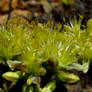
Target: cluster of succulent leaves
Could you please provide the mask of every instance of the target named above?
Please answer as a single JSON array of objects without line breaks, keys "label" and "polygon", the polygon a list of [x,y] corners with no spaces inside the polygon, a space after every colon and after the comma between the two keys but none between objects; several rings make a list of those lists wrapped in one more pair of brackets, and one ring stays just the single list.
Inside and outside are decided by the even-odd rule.
[{"label": "cluster of succulent leaves", "polygon": [[[23,85],[23,87],[22,92],[34,92],[35,89],[36,91],[37,92],[53,92],[57,86],[56,83],[59,81],[66,83],[74,83],[80,80],[79,76],[69,72],[70,71],[72,70],[81,71],[84,73],[88,72],[89,65],[92,60],[92,19],[89,19],[87,23],[87,28],[83,29],[81,29],[81,20],[77,21],[76,19],[71,20],[69,24],[65,24],[63,30],[61,24],[58,24],[54,25],[53,23],[49,22],[46,24],[42,24],[33,22],[29,23],[26,20],[18,18],[20,19],[13,18],[7,25],[1,26],[0,27],[0,63],[6,64],[10,69],[11,70],[8,70],[4,73],[2,73],[2,77],[7,81],[10,81],[16,83],[16,86],[19,80],[22,79],[26,80]],[[47,79],[47,81],[43,87],[42,84],[42,79],[46,81],[46,76],[50,76]],[[35,86],[32,85],[35,84]]]},{"label": "cluster of succulent leaves", "polygon": [[60,2],[64,3],[66,5],[73,5],[74,4],[74,0],[60,0]]}]

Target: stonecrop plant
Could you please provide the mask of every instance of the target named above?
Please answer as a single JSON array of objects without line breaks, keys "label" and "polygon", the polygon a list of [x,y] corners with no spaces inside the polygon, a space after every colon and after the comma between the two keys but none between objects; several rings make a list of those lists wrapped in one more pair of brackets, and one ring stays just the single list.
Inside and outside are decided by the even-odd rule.
[{"label": "stonecrop plant", "polygon": [[66,5],[73,5],[74,4],[74,0],[60,0],[60,2],[64,3]]},{"label": "stonecrop plant", "polygon": [[[18,81],[22,79],[23,80],[24,79],[25,80],[22,85],[23,85],[22,92],[34,92],[35,89],[35,92],[54,92],[54,91],[57,87],[57,82],[60,81],[64,83],[74,83],[80,80],[79,76],[74,74],[70,72],[71,70],[82,71],[83,73],[87,73],[90,64],[92,60],[92,19],[89,19],[87,23],[87,28],[85,29],[81,29],[81,18],[78,22],[76,18],[70,21],[70,24],[65,24],[63,29],[61,31],[62,25],[57,23],[54,27],[53,23],[49,22],[46,24],[42,24],[33,22],[29,23],[26,20],[22,19],[17,19],[15,18],[8,22],[8,24],[3,26],[0,26],[0,63],[3,63],[7,65],[10,69],[0,75],[1,76],[7,81],[13,82],[17,84]],[[46,81],[44,84],[42,80]],[[47,81],[46,79],[47,76]]]}]

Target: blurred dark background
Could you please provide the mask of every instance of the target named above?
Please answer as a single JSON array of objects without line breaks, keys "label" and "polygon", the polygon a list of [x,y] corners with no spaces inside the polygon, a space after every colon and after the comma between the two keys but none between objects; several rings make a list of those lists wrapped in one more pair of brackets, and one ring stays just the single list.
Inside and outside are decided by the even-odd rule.
[{"label": "blurred dark background", "polygon": [[0,0],[0,24],[3,24],[6,20],[11,18],[12,17],[16,15],[17,16],[21,16],[29,20],[30,21],[35,20],[35,21],[39,20],[39,22],[44,23],[48,21],[50,21],[61,22],[62,24],[63,19],[66,18],[74,16],[74,15],[79,16],[79,14],[83,15],[85,19],[87,19],[92,18],[92,0]]}]

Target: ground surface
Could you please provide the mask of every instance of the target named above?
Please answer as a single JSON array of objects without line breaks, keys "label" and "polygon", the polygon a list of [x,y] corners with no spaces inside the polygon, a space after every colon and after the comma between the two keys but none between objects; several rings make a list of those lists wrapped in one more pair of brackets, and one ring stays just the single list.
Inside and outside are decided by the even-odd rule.
[{"label": "ground surface", "polygon": [[86,18],[92,18],[92,0],[74,0],[74,4],[68,5],[65,4],[60,1],[62,0],[0,0],[0,23],[3,23],[5,19],[6,20],[8,17],[9,14],[9,17],[16,16],[14,15],[19,15],[24,17],[28,19],[29,21],[34,20],[39,20],[40,23],[41,21],[41,23],[49,21],[62,22],[62,18],[64,17],[66,18],[72,16],[73,16],[73,14],[77,15],[81,14]]}]

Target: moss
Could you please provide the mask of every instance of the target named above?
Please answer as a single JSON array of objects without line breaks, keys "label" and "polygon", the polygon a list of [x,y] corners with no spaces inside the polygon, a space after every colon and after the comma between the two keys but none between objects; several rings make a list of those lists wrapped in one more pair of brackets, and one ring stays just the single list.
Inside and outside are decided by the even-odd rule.
[{"label": "moss", "polygon": [[[92,19],[89,20],[87,24],[87,28],[85,29],[81,29],[81,21],[82,20],[78,21],[75,19],[70,21],[70,25],[68,24],[64,25],[64,27],[61,31],[62,24],[58,24],[55,26],[52,25],[54,24],[49,22],[46,24],[41,24],[33,22],[29,23],[25,20],[20,18],[16,19],[16,18],[9,21],[8,25],[0,26],[0,60],[2,64],[5,61],[7,63],[11,70],[11,72],[20,71],[21,73],[21,77],[17,79],[27,79],[31,74],[30,85],[24,82],[26,88],[28,85],[29,90],[27,91],[29,92],[34,89],[33,84],[36,84],[39,91],[42,92],[41,90],[45,90],[45,86],[43,89],[41,88],[40,87],[40,80],[38,77],[42,78],[42,76],[46,79],[45,77],[47,76],[49,71],[51,71],[51,78],[49,79],[47,79],[47,85],[49,81],[51,81],[60,81],[68,83],[73,83],[78,81],[79,79],[79,77],[77,75],[70,73],[65,73],[71,70],[83,71],[85,73],[88,71],[89,65],[92,60],[92,43],[91,39],[92,39],[91,35]],[[9,75],[5,75],[9,73],[6,73],[10,71],[6,71],[3,77],[7,80],[7,76]],[[74,77],[67,77],[72,75]],[[81,63],[79,62],[81,59]],[[52,89],[51,91],[48,92],[52,92]],[[14,79],[16,77],[15,75]],[[36,77],[35,79],[33,78]],[[53,90],[55,89],[54,87]],[[55,82],[54,83],[55,86]]]}]

